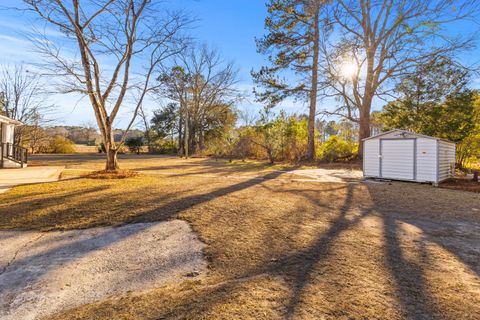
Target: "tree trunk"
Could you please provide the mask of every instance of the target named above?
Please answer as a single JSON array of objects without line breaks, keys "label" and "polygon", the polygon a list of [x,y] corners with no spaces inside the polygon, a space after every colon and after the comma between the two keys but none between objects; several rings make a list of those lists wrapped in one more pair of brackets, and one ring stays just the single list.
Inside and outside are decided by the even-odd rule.
[{"label": "tree trunk", "polygon": [[313,47],[312,70],[311,86],[310,95],[310,104],[309,108],[308,129],[307,154],[307,160],[311,161],[315,159],[315,127],[316,107],[317,101],[318,79],[318,70],[319,48],[319,16],[320,4],[316,4],[316,11],[314,17],[314,32]]},{"label": "tree trunk", "polygon": [[107,148],[106,150],[107,158],[105,170],[108,171],[113,171],[119,169],[118,163],[117,156],[118,151],[114,149],[110,148]]},{"label": "tree trunk", "polygon": [[204,149],[204,133],[203,128],[200,128],[199,135],[199,145],[198,143],[200,153],[203,153]]},{"label": "tree trunk", "polygon": [[185,124],[184,129],[184,154],[185,158],[188,158],[189,156],[189,137],[190,133],[189,130],[188,111],[186,110],[185,118],[184,120]]},{"label": "tree trunk", "polygon": [[188,146],[189,154],[192,155],[196,153],[197,149],[197,145],[196,141],[197,135],[197,130],[194,117],[193,114],[189,119],[189,128],[188,133],[189,131],[188,142]]},{"label": "tree trunk", "polygon": [[195,154],[197,149],[196,140],[196,131],[195,127],[191,124],[190,123],[189,138],[189,151],[190,155],[191,155]]},{"label": "tree trunk", "polygon": [[119,167],[117,157],[118,150],[115,147],[115,145],[113,133],[110,125],[107,125],[105,130],[106,136],[103,137],[104,144],[107,158],[106,161],[105,171],[113,171],[119,169]]},{"label": "tree trunk", "polygon": [[367,106],[363,106],[360,110],[359,129],[359,138],[358,136],[359,142],[358,140],[359,146],[359,157],[363,159],[363,139],[370,137],[370,118],[371,100],[370,102]]},{"label": "tree trunk", "polygon": [[178,142],[178,154],[179,156],[183,156],[184,151],[183,136],[183,117],[181,112],[180,111],[179,123]]},{"label": "tree trunk", "polygon": [[366,53],[367,63],[367,70],[365,80],[365,84],[364,93],[359,110],[359,135],[358,139],[359,151],[359,157],[363,160],[363,139],[370,137],[371,133],[370,122],[371,114],[371,107],[374,95],[375,95],[375,90],[374,84],[378,82],[375,79],[374,71],[375,59],[375,49],[373,46],[369,46]]},{"label": "tree trunk", "polygon": [[275,158],[272,151],[269,149],[267,149],[267,153],[269,160],[269,162],[272,166],[274,164],[275,160]]}]

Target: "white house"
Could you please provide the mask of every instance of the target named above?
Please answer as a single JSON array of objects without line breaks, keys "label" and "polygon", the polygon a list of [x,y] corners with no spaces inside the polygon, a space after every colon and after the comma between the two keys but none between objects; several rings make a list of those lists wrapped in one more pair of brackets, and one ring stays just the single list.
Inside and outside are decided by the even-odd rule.
[{"label": "white house", "polygon": [[7,117],[0,115],[0,168],[8,168],[25,167],[27,162],[27,150],[21,146],[15,145],[14,141],[14,137],[15,127],[23,124],[16,120],[11,119]]},{"label": "white house", "polygon": [[396,129],[373,136],[363,140],[364,144],[363,167],[364,177],[380,178],[398,180],[425,182],[436,184],[453,176],[455,171],[455,144],[448,141],[433,137],[419,134],[408,131]]}]

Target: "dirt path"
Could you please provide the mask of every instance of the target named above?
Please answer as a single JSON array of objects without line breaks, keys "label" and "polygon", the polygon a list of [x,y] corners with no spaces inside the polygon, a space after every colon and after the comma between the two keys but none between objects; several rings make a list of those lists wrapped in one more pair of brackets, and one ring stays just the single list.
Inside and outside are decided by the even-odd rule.
[{"label": "dirt path", "polygon": [[33,320],[56,313],[62,310],[103,299],[113,295],[152,288],[194,277],[202,277],[206,272],[206,264],[201,253],[205,245],[199,241],[186,222],[177,220],[167,222],[133,224],[115,228],[98,228],[60,232],[36,232],[6,231],[0,232],[0,245],[2,252],[0,259],[0,319],[7,320]]}]

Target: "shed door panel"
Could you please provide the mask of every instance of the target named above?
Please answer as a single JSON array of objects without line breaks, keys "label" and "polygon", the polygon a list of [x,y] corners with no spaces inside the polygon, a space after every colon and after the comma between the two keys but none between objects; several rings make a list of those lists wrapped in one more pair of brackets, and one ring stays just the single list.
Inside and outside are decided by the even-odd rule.
[{"label": "shed door panel", "polygon": [[414,180],[414,140],[382,140],[382,161],[381,165],[383,178]]}]

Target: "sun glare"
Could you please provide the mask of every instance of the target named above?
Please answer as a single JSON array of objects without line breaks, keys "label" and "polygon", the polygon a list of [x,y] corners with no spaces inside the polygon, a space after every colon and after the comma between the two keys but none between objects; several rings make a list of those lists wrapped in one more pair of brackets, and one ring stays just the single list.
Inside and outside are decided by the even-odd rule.
[{"label": "sun glare", "polygon": [[358,72],[358,64],[353,61],[344,61],[346,62],[342,63],[341,69],[341,73],[342,77],[348,80],[350,80],[356,77]]}]

